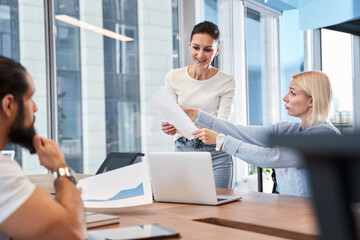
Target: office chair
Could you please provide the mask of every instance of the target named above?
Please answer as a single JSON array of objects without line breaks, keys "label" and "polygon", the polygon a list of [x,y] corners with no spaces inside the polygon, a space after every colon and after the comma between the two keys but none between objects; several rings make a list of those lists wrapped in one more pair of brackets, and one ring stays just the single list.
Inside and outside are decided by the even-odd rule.
[{"label": "office chair", "polygon": [[[262,192],[264,191],[263,186],[263,179],[262,172],[263,168],[259,167],[257,167],[257,172],[258,188],[258,192]],[[272,193],[279,194],[278,189],[277,191],[277,186],[275,170],[273,169],[272,168],[272,173],[271,175],[273,183]]]},{"label": "office chair", "polygon": [[136,161],[137,157],[141,157],[145,155],[146,154],[135,152],[110,152],[96,173],[97,174],[112,170],[126,166],[133,164]]},{"label": "office chair", "polygon": [[263,182],[262,169],[261,167],[257,167],[257,171],[258,183],[258,192],[263,192]]}]

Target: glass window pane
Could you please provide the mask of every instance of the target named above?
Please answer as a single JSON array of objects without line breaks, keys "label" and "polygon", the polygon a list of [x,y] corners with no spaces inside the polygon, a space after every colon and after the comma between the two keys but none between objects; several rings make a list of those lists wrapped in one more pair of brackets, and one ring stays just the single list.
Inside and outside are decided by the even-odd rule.
[{"label": "glass window pane", "polygon": [[[0,54],[20,62],[25,66],[28,72],[32,75],[36,89],[33,98],[37,105],[38,109],[36,115],[35,127],[39,135],[43,136],[47,136],[47,117],[46,94],[45,42],[44,35],[44,16],[43,1],[37,1],[31,0],[27,1],[9,0],[0,2]],[[29,174],[45,173],[46,169],[40,166],[37,155],[30,155],[29,151],[13,144],[8,144],[4,150],[15,150],[15,158],[22,166],[25,171]]]},{"label": "glass window pane", "polygon": [[161,121],[147,104],[147,99],[159,89],[164,83],[166,73],[171,69],[179,66],[178,19],[178,7],[177,0],[163,0],[155,5],[146,0],[135,1],[131,0],[78,0],[74,1],[54,0],[55,12],[58,109],[58,140],[68,162],[77,172],[95,173],[109,152],[117,151],[126,152],[140,151],[169,150],[173,148],[173,142],[169,137],[161,132],[160,125]]},{"label": "glass window pane", "polygon": [[81,88],[82,84],[81,79],[82,74],[81,70],[80,41],[80,30],[77,26],[61,20],[66,16],[69,20],[79,19],[79,1],[70,1],[60,0],[54,2],[54,9],[56,29],[55,41],[56,51],[57,86],[57,95],[58,137],[58,141],[61,148],[65,155],[67,163],[77,172],[83,172],[82,157],[82,99]]},{"label": "glass window pane", "polygon": [[331,30],[323,29],[321,30],[322,64],[322,69],[328,76],[332,84],[333,96],[333,112],[331,118],[332,123],[343,133],[349,132],[353,132],[353,96],[352,75],[351,34]]},{"label": "glass window pane", "polygon": [[246,13],[245,25],[246,37],[246,49],[248,89],[248,101],[249,123],[251,125],[264,125],[273,123],[275,119],[275,113],[274,111],[276,103],[273,95],[276,80],[275,77],[274,72],[276,65],[274,56],[275,56],[274,48],[273,33],[274,35],[273,17],[260,13],[251,9],[247,8]]},{"label": "glass window pane", "polygon": [[205,0],[205,6],[204,10],[205,14],[204,13],[206,21],[210,21],[218,25],[218,4],[220,4],[221,1],[218,2],[218,0]]},{"label": "glass window pane", "polygon": [[[249,8],[246,8],[245,24],[246,46],[246,62],[247,80],[248,102],[248,121],[249,125],[266,125],[274,123],[277,114],[275,111],[276,107],[279,103],[275,102],[278,98],[274,97],[276,83],[275,72],[277,65],[275,61],[278,52],[275,52],[275,48],[274,33],[275,25],[274,17],[258,12]],[[264,188],[264,192],[272,192],[272,180],[265,175]],[[250,175],[258,172],[255,166],[249,164],[249,173]],[[263,172],[269,176],[270,170],[268,169],[263,169]]]}]

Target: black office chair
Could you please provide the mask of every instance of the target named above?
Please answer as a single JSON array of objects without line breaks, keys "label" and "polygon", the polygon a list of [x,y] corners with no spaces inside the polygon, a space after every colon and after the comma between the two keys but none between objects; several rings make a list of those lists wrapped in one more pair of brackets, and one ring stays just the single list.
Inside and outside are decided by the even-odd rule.
[{"label": "black office chair", "polygon": [[257,171],[258,185],[258,192],[263,192],[263,180],[262,173],[262,169],[261,167],[257,167]]},{"label": "black office chair", "polygon": [[[263,168],[259,167],[257,167],[258,179],[258,192],[263,192],[263,179],[262,172]],[[275,170],[273,169],[272,168],[272,173],[271,175],[273,183],[272,193],[280,194],[279,193],[277,190],[277,186]]]},{"label": "black office chair", "polygon": [[135,160],[139,157],[145,156],[145,154],[137,152],[110,152],[96,173],[97,174],[112,170],[126,166],[130,165],[137,162],[139,162]]}]

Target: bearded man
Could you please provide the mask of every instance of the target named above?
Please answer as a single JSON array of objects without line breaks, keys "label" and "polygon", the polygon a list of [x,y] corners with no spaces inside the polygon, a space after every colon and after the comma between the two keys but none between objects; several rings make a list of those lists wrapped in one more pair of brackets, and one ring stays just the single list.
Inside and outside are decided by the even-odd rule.
[{"label": "bearded man", "polygon": [[86,239],[85,215],[80,193],[76,187],[76,179],[72,170],[67,166],[64,156],[56,142],[37,135],[34,126],[35,114],[37,107],[32,97],[35,91],[33,79],[22,65],[10,59],[0,56],[0,151],[10,142],[21,145],[33,153],[37,152],[40,164],[50,171],[54,173],[54,183],[56,191],[55,199],[31,183],[17,162],[5,156],[0,153],[0,240],[11,238],[18,239]]}]

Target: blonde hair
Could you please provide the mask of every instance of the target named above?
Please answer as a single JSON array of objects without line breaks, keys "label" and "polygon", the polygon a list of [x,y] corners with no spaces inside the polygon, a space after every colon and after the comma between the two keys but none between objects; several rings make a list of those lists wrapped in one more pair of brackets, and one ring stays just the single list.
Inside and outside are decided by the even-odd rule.
[{"label": "blonde hair", "polygon": [[291,79],[304,91],[307,96],[312,97],[313,105],[312,109],[312,113],[309,120],[309,126],[317,125],[326,122],[328,119],[331,106],[332,94],[331,85],[328,77],[325,73],[318,71],[308,71],[296,74]]}]

